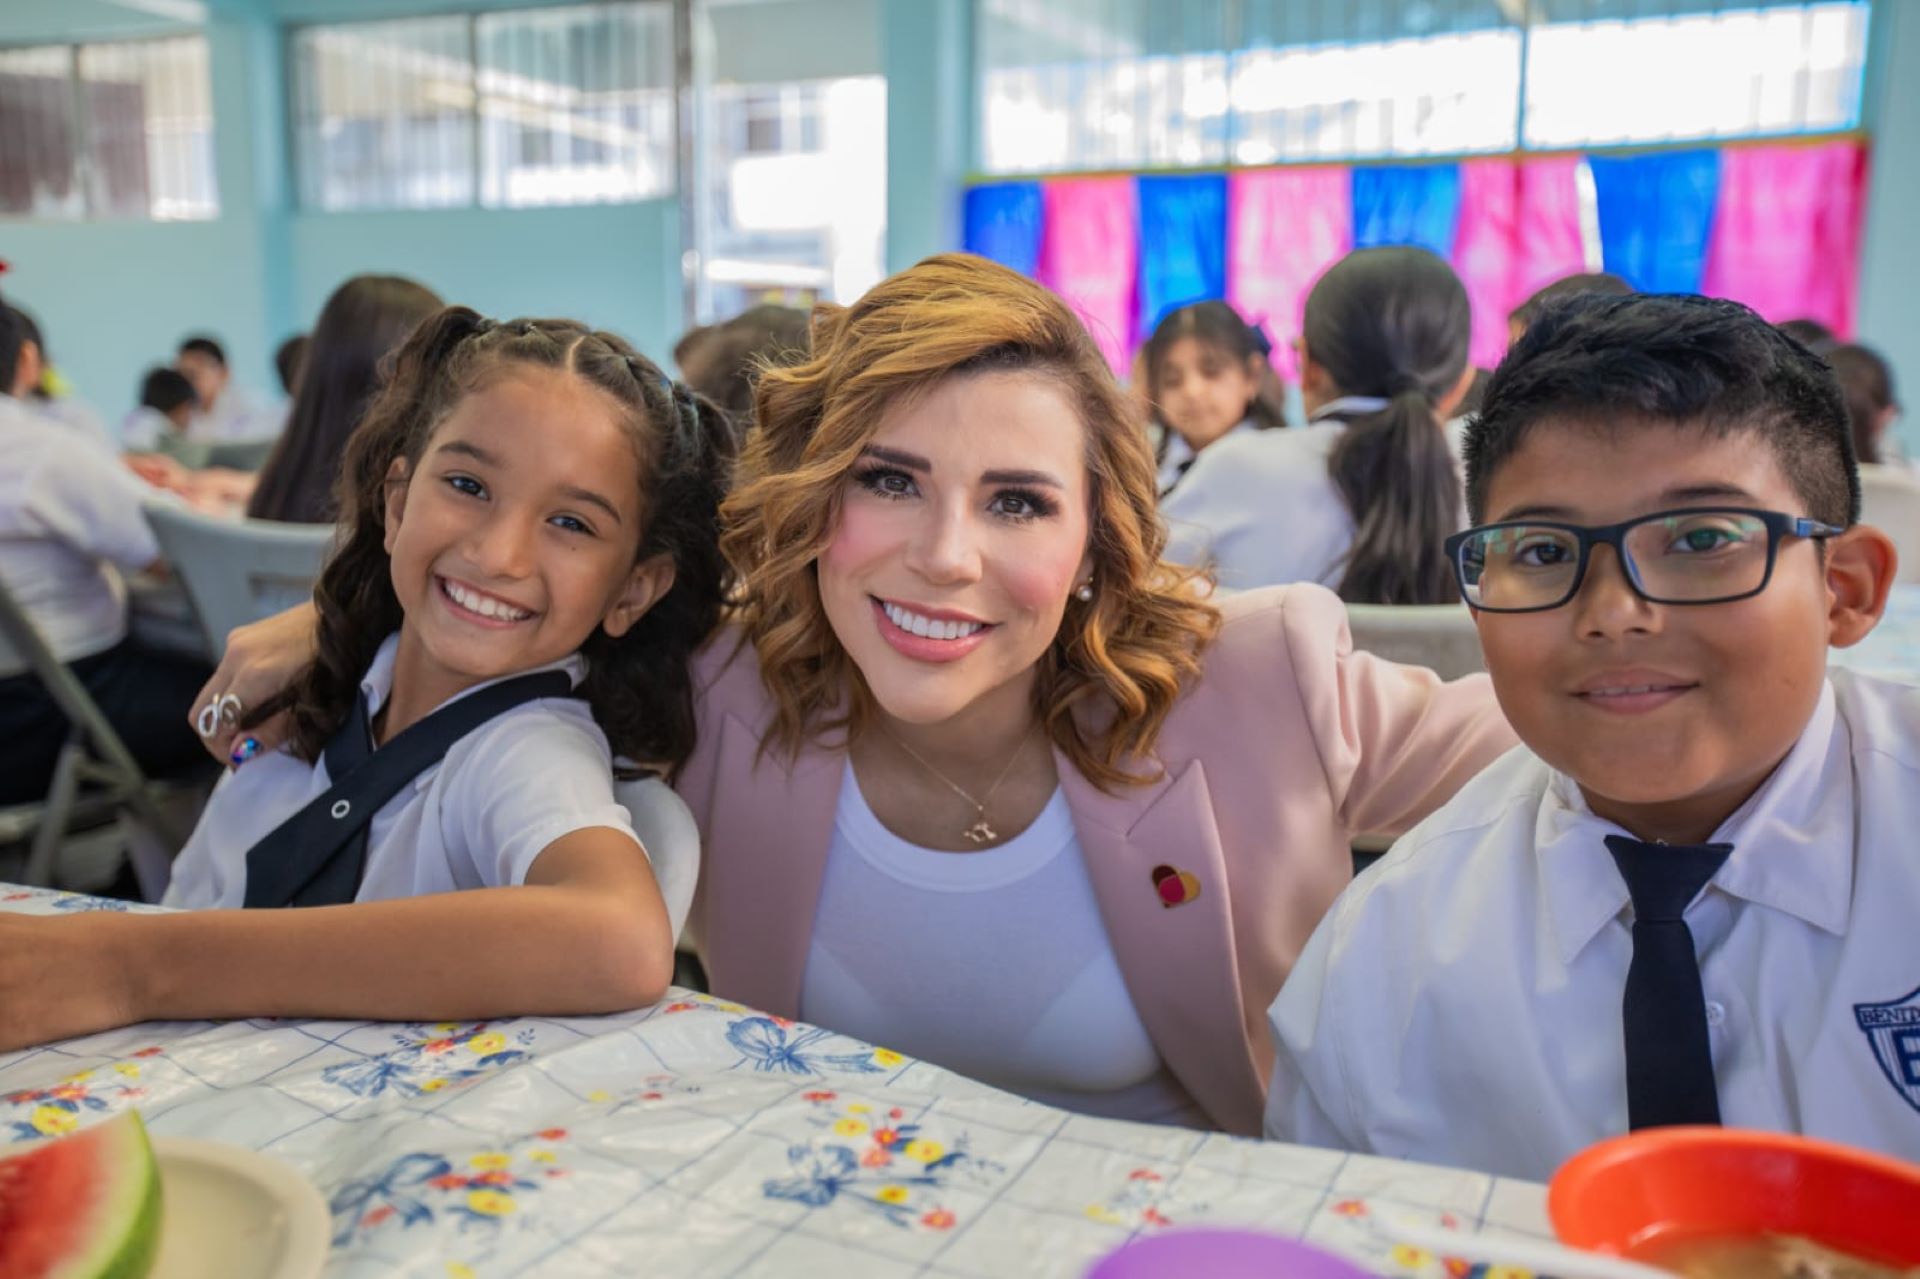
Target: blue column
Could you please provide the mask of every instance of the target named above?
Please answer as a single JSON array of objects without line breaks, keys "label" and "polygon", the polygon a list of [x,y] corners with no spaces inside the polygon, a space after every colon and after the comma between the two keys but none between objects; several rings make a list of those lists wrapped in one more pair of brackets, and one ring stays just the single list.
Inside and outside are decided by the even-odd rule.
[{"label": "blue column", "polygon": [[886,258],[888,270],[896,272],[933,253],[961,248],[962,183],[973,163],[972,3],[968,0],[882,0],[883,63],[887,81],[888,244]]},{"label": "blue column", "polygon": [[1863,113],[1872,143],[1858,329],[1861,340],[1879,349],[1893,365],[1902,402],[1909,406],[1898,427],[1909,456],[1920,453],[1920,296],[1920,237],[1913,228],[1920,209],[1920,79],[1913,72],[1920,64],[1920,10],[1908,0],[1875,0],[1871,10],[1869,63]]}]

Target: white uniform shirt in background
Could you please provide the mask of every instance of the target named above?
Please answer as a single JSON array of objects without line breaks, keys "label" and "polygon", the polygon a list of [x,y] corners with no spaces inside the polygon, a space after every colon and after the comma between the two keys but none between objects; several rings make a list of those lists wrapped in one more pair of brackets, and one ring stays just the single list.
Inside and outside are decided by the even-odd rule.
[{"label": "white uniform shirt in background", "polygon": [[[14,599],[32,619],[56,656],[67,663],[111,649],[126,635],[125,585],[119,573],[139,571],[159,558],[159,548],[142,511],[143,503],[161,496],[126,469],[114,452],[81,431],[46,420],[10,397],[0,398],[0,560],[0,578]],[[18,673],[25,664],[7,645],[0,655],[0,674]]]},{"label": "white uniform shirt in background", "polygon": [[[450,747],[441,762],[427,769],[383,806],[370,824],[367,866],[356,901],[366,902],[466,889],[521,884],[537,856],[554,841],[577,830],[607,826],[635,839],[628,811],[614,799],[611,752],[584,699],[536,698],[491,719]],[[246,856],[255,844],[332,785],[323,762],[307,763],[283,749],[254,759],[220,780],[179,859],[163,904],[189,909],[240,907],[245,902]],[[398,634],[386,639],[361,684],[372,716],[390,694]],[[585,660],[578,655],[503,679],[545,670],[566,670],[577,686],[586,673]],[[500,680],[479,684],[448,701],[458,700]]]},{"label": "white uniform shirt in background", "polygon": [[210,443],[251,441],[274,438],[284,426],[287,409],[285,404],[264,402],[246,389],[230,383],[217,400],[212,412],[196,412],[191,418],[186,435],[189,440]]},{"label": "white uniform shirt in background", "polygon": [[[1184,477],[1197,456],[1181,435],[1170,427],[1162,427],[1167,441],[1166,452],[1159,465],[1158,478],[1158,489],[1163,495]],[[1219,443],[1230,437],[1257,432],[1259,428],[1249,419],[1244,419],[1214,442]]]},{"label": "white uniform shirt in background", "polygon": [[869,808],[850,765],[844,774],[801,994],[801,1018],[1062,1108],[1137,1121],[1212,1126],[1163,1064],[1132,1002],[1098,910],[1064,795],[1058,791],[1028,829],[999,847],[966,854],[931,850],[906,842],[886,829]]},{"label": "white uniform shirt in background", "polygon": [[[1412,831],[1344,893],[1312,938],[1269,1014],[1279,1050],[1264,1129],[1282,1139],[1543,1180],[1581,1147],[1628,1130],[1622,1001],[1632,951],[1630,895],[1603,841],[1620,828],[1592,814],[1576,786],[1522,747],[1503,757]],[[1712,837],[1735,849],[1685,915],[1698,951],[1721,1113],[1727,1125],[1800,1133],[1920,1159],[1920,690],[1836,671],[1801,739],[1771,777]]]},{"label": "white uniform shirt in background", "polygon": [[1171,535],[1165,558],[1175,563],[1213,568],[1220,586],[1233,591],[1305,580],[1337,588],[1354,533],[1354,519],[1328,471],[1328,458],[1346,428],[1343,422],[1325,421],[1298,428],[1246,432],[1224,438],[1204,450],[1160,505]]}]

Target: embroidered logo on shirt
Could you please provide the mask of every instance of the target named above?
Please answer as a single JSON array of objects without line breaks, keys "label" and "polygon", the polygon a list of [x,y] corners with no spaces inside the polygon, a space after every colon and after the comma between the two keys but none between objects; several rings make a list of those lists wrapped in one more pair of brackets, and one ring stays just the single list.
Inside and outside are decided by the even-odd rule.
[{"label": "embroidered logo on shirt", "polygon": [[1856,1004],[1854,1008],[1857,1024],[1869,1041],[1877,1062],[1893,1086],[1914,1109],[1920,1110],[1920,987],[1899,1000],[1874,1004]]}]

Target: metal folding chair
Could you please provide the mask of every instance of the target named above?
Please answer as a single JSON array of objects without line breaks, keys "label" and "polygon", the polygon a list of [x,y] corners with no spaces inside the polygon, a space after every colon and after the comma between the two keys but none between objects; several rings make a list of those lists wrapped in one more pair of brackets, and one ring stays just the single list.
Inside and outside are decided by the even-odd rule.
[{"label": "metal folding chair", "polygon": [[127,846],[143,895],[155,901],[167,884],[173,855],[184,842],[184,833],[163,813],[163,802],[176,794],[176,788],[149,780],[78,678],[54,654],[26,613],[0,582],[0,632],[19,661],[42,683],[71,725],[59,754],[48,794],[40,803],[0,807],[0,839],[15,841],[32,836],[23,876],[27,885],[51,886],[59,853],[76,819],[97,820],[110,812],[131,820]]}]

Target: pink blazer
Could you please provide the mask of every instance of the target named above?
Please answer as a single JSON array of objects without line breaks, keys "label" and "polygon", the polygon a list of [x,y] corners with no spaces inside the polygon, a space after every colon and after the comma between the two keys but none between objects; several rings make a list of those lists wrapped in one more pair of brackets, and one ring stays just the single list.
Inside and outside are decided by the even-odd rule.
[{"label": "pink blazer", "polygon": [[[1155,750],[1166,772],[1159,781],[1110,794],[1097,789],[1056,753],[1058,770],[1101,913],[1138,1012],[1165,1063],[1212,1119],[1226,1131],[1257,1136],[1272,1059],[1265,1012],[1315,926],[1351,876],[1350,841],[1356,832],[1399,833],[1449,798],[1467,779],[1515,742],[1483,675],[1445,684],[1427,670],[1400,666],[1352,651],[1343,604],[1320,586],[1298,585],[1244,593],[1224,601],[1225,623],[1196,681],[1167,718]],[[796,758],[758,750],[772,710],[750,648],[737,653],[737,635],[723,634],[701,659],[698,745],[677,786],[703,832],[703,866],[692,918],[715,991],[772,1013],[796,1017],[846,755],[843,747],[811,745]],[[1199,896],[1172,907],[1163,904],[1152,875],[1162,864],[1195,876]]]}]

